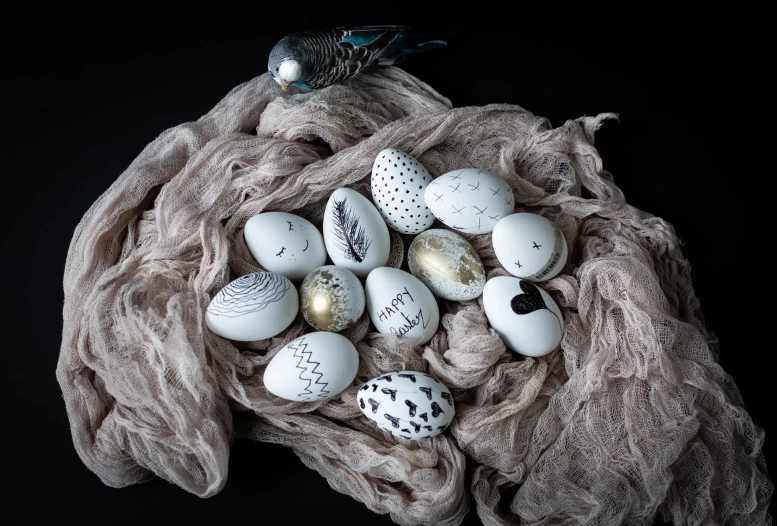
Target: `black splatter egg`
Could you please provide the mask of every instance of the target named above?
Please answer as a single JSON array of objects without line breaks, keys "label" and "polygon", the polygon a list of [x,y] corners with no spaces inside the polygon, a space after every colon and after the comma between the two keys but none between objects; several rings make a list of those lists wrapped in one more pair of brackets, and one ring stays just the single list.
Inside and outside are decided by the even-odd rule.
[{"label": "black splatter egg", "polygon": [[374,204],[390,227],[398,232],[406,234],[417,234],[429,228],[436,220],[424,201],[424,191],[432,180],[432,176],[420,162],[404,151],[393,148],[386,148],[378,154],[374,162],[371,177],[371,189]]},{"label": "black splatter egg", "polygon": [[[455,411],[453,396],[449,389],[441,382],[429,374],[415,371],[398,371],[377,377],[364,384],[357,394],[359,406],[363,414],[380,428],[400,437],[416,440],[435,436],[443,432],[453,419]],[[365,398],[365,393],[369,393],[365,404],[360,401]]]}]

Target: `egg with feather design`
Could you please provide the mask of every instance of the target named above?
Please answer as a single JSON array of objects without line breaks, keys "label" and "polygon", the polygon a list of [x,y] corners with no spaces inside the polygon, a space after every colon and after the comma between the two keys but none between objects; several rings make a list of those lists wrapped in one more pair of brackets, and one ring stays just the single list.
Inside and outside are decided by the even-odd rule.
[{"label": "egg with feather design", "polygon": [[323,236],[327,251],[334,264],[349,270],[359,277],[366,277],[371,270],[384,265],[388,260],[391,244],[387,226],[380,214],[372,203],[360,193],[348,188],[340,188],[331,194],[325,210],[323,224]]}]

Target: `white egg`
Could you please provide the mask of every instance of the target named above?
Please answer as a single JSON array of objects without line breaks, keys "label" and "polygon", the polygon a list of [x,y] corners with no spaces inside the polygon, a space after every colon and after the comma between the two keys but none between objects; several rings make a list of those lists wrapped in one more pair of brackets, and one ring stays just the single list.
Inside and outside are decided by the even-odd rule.
[{"label": "white egg", "polygon": [[380,267],[369,273],[365,285],[366,305],[370,318],[378,331],[385,334],[389,333],[414,340],[419,344],[427,343],[436,332],[439,324],[439,309],[435,298],[429,288],[413,275],[399,269],[388,267]]},{"label": "white egg", "polygon": [[293,281],[301,280],[314,269],[324,264],[327,256],[322,236],[318,229],[306,219],[290,213],[282,212],[266,212],[254,216],[247,221],[244,230],[244,235],[248,248],[255,259],[265,270],[283,275]]},{"label": "white egg", "polygon": [[455,409],[452,394],[446,386],[428,374],[412,371],[399,371],[380,376],[364,384],[357,393],[357,402],[364,415],[379,427],[397,436],[414,440],[436,436],[446,429],[454,417]]},{"label": "white egg", "polygon": [[492,243],[495,254],[504,268],[514,276],[538,282],[552,278],[559,274],[567,261],[568,251],[566,240],[559,228],[546,218],[537,214],[529,213],[516,213],[506,216],[497,223],[492,234]]},{"label": "white egg", "polygon": [[366,198],[354,190],[341,188],[331,194],[325,210],[323,225],[323,235],[326,249],[334,265],[344,267],[359,277],[366,277],[372,269],[386,265],[390,252],[390,236],[385,222],[373,204]]},{"label": "white egg", "polygon": [[480,296],[486,281],[484,268],[477,252],[467,240],[457,234],[445,229],[430,229],[416,236],[408,248],[408,265],[411,273],[422,281],[436,296],[455,301],[466,301]]},{"label": "white egg", "polygon": [[433,180],[426,189],[424,193],[425,202],[436,218],[449,227],[468,234],[479,234],[491,232],[498,221],[513,211],[515,202],[512,191],[507,183],[496,175],[484,170],[473,168],[465,168],[446,173]]},{"label": "white egg", "polygon": [[255,272],[243,276],[231,282],[219,291],[210,302],[206,311],[206,325],[215,333],[226,338],[238,341],[251,341],[267,339],[284,331],[296,317],[299,307],[298,293],[291,281],[279,274],[268,272]]},{"label": "white egg", "polygon": [[390,228],[404,234],[416,234],[430,227],[435,222],[435,217],[424,202],[424,191],[433,178],[423,165],[412,156],[398,149],[390,148],[382,150],[377,156],[372,167],[371,188],[374,203]]},{"label": "white egg", "polygon": [[562,313],[550,295],[528,280],[512,277],[500,276],[489,279],[486,283],[483,293],[484,310],[490,325],[502,339],[507,347],[523,355],[536,357],[546,355],[557,348],[563,336],[563,320]]},{"label": "white egg", "polygon": [[357,373],[359,361],[358,353],[352,343],[342,335],[330,332],[312,332],[289,342],[274,356],[268,365],[263,376],[264,385],[273,394],[285,399],[295,401],[316,401],[328,399],[340,393],[352,383]]}]

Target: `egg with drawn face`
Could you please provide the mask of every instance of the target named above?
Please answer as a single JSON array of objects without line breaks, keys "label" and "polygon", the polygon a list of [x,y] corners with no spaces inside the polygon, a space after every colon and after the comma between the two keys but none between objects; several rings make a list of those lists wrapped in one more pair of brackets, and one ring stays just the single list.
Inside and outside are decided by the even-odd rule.
[{"label": "egg with drawn face", "polygon": [[268,271],[278,273],[293,281],[300,281],[313,270],[325,264],[327,255],[322,234],[315,226],[306,219],[294,214],[283,212],[267,212],[252,216],[245,225],[244,236],[249,250],[258,263]]}]

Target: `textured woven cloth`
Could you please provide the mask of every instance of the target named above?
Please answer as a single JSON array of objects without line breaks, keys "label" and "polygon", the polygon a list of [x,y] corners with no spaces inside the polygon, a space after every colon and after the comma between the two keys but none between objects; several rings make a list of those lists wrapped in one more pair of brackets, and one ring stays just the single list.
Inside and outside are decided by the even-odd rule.
[{"label": "textured woven cloth", "polygon": [[[655,516],[679,524],[766,524],[772,489],[761,450],[764,434],[749,418],[735,384],[717,363],[718,340],[708,331],[691,283],[690,268],[671,224],[627,204],[593,145],[595,131],[611,114],[572,120],[557,128],[521,107],[509,104],[457,108],[426,84],[396,67],[367,71],[344,84],[313,92],[281,92],[267,73],[237,87],[201,119],[167,130],[154,140],[86,213],[73,235],[64,273],[64,327],[57,376],[63,392],[75,447],[84,463],[108,486],[121,487],[160,477],[205,498],[224,488],[231,442],[238,436],[290,446],[306,465],[324,475],[331,486],[401,524],[455,525],[470,511],[487,524],[650,524]],[[270,340],[236,344],[207,330],[203,314],[212,296],[234,278],[259,269],[241,234],[248,218],[265,211],[293,211],[321,227],[325,202],[333,190],[347,185],[369,197],[369,176],[376,153],[389,146],[413,155],[435,176],[464,166],[486,169],[507,180],[516,198],[516,210],[545,215],[563,231],[571,253],[561,275],[541,284],[563,311],[565,331],[560,350],[536,359],[511,353],[487,323],[481,298],[466,302],[441,301],[441,328],[427,345],[416,347],[372,329],[367,314],[345,334],[357,347],[361,361],[356,381],[341,394],[323,402],[288,402],[266,391],[261,374],[280,347],[311,329],[300,315],[288,329]],[[446,384],[454,395],[457,413],[448,432],[415,443],[383,432],[365,418],[354,401],[359,384],[381,374],[402,369],[428,372]],[[479,252],[489,277],[507,274],[493,254],[490,235],[464,235]],[[405,266],[403,255],[411,237],[392,233],[392,266]]]}]

